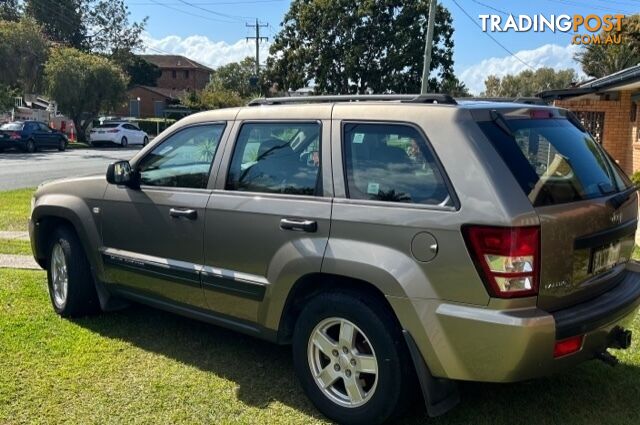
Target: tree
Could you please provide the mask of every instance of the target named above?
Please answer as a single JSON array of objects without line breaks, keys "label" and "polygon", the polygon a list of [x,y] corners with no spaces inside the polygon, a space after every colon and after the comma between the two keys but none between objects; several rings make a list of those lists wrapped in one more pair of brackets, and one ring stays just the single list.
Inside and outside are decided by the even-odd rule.
[{"label": "tree", "polygon": [[34,93],[39,87],[42,71],[48,52],[48,43],[43,34],[40,26],[33,19],[22,19],[18,22],[8,21],[0,21],[0,84],[12,88],[18,88],[25,93]]},{"label": "tree", "polygon": [[134,54],[129,51],[117,51],[110,57],[114,62],[119,65],[124,72],[129,76],[129,88],[135,85],[156,86],[157,84],[157,80],[161,75],[162,72],[159,67]]},{"label": "tree", "polygon": [[37,21],[42,27],[47,38],[54,42],[75,47],[81,49],[86,49],[86,33],[87,29],[83,17],[83,5],[82,0],[59,0],[55,2],[48,0],[27,0],[25,3],[25,14]]},{"label": "tree", "polygon": [[236,92],[221,88],[216,87],[210,82],[205,88],[205,89],[199,92],[189,92],[181,101],[181,103],[189,108],[197,110],[208,110],[242,106],[247,102]]},{"label": "tree", "polygon": [[21,16],[19,5],[17,0],[0,0],[0,20],[11,21],[18,21]]},{"label": "tree", "polygon": [[212,86],[219,90],[226,90],[236,92],[240,97],[245,98],[256,97],[260,94],[259,82],[254,86],[251,85],[251,79],[255,73],[255,58],[251,57],[247,57],[240,62],[234,62],[217,68],[213,74],[211,81]]},{"label": "tree", "polygon": [[48,94],[55,99],[60,110],[72,119],[81,141],[85,140],[86,129],[101,111],[108,111],[116,108],[124,101],[127,84],[127,78],[117,65],[105,58],[85,53],[73,48],[61,47],[52,50],[50,57],[45,66],[45,80]]},{"label": "tree", "polygon": [[621,36],[621,44],[588,44],[581,51],[576,54],[575,59],[581,63],[584,72],[588,75],[596,78],[600,78],[640,63],[640,15],[634,15],[623,18],[620,32],[615,28],[610,32],[603,31],[599,34],[602,40],[606,40],[610,36],[614,37]]},{"label": "tree", "polygon": [[540,68],[535,71],[527,70],[515,75],[507,75],[502,78],[492,75],[488,76],[485,82],[485,91],[480,95],[488,97],[527,97],[534,96],[541,91],[565,88],[569,86],[577,81],[577,76],[574,70],[570,69],[561,70],[557,71],[551,68]]},{"label": "tree", "polygon": [[[429,5],[429,0],[391,0],[381,1],[359,0],[293,0],[271,48],[271,56],[267,61],[267,80],[286,90],[302,88],[313,81],[317,92],[338,94],[376,92],[416,93],[420,90],[423,62],[423,56]],[[437,9],[431,70],[437,70],[436,77],[429,79],[430,90],[436,90],[441,82],[453,77],[453,31],[451,13],[440,4]]]},{"label": "tree", "polygon": [[140,22],[129,23],[130,14],[123,0],[58,0],[54,2],[47,0],[25,0],[25,13],[36,20],[43,26],[45,34],[54,42],[81,50],[110,55],[118,51],[131,51],[142,46],[141,35],[146,23],[146,18]]}]

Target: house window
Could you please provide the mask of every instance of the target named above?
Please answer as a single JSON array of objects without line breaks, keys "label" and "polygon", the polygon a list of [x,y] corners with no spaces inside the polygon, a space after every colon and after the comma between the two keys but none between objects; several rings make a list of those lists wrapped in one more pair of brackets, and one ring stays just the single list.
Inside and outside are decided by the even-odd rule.
[{"label": "house window", "polygon": [[177,75],[176,70],[173,70],[172,73],[172,78],[175,79],[176,79]]},{"label": "house window", "polygon": [[189,78],[189,70],[185,70],[184,73],[184,78],[187,79]]}]

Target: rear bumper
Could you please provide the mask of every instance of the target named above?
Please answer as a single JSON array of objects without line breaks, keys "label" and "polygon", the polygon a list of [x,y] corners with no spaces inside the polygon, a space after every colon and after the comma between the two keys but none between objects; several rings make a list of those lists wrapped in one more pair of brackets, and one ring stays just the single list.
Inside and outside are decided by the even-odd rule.
[{"label": "rear bumper", "polygon": [[[637,265],[630,264],[626,269],[619,284],[608,292],[590,301],[553,313],[549,313],[534,307],[505,310],[500,310],[426,300],[406,300],[410,305],[400,306],[405,303],[399,299],[389,300],[395,308],[412,308],[418,315],[419,325],[407,316],[399,318],[403,325],[413,336],[421,352],[434,376],[458,380],[493,382],[515,382],[542,376],[565,370],[579,363],[593,358],[609,346],[612,332],[618,327],[628,329],[640,306],[640,270]],[[552,357],[556,341],[577,335],[584,335],[583,347],[579,352],[560,358]]]},{"label": "rear bumper", "polygon": [[99,134],[90,134],[90,142],[95,143],[120,143],[120,136],[116,135]]}]

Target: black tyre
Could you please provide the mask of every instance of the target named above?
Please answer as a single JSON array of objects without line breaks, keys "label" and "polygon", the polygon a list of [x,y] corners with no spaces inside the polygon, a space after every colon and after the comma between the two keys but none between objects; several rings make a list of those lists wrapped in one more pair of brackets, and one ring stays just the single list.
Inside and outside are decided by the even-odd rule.
[{"label": "black tyre", "polygon": [[64,317],[73,317],[87,315],[99,311],[99,303],[89,265],[85,252],[75,232],[69,227],[64,226],[56,229],[50,241],[47,271],[49,292],[54,311]]},{"label": "black tyre", "polygon": [[122,137],[121,142],[121,146],[122,148],[126,148],[128,145],[128,141],[126,137]]},{"label": "black tyre", "polygon": [[34,141],[32,140],[28,140],[25,148],[26,152],[30,153],[34,153],[36,150],[36,145]]},{"label": "black tyre", "polygon": [[143,140],[143,146],[146,146],[149,142],[149,141],[148,137],[145,136]]},{"label": "black tyre", "polygon": [[67,146],[66,140],[64,139],[60,139],[58,149],[60,151],[65,151]]},{"label": "black tyre", "polygon": [[307,395],[318,409],[329,418],[343,424],[378,424],[401,412],[411,397],[413,383],[411,361],[398,324],[389,308],[379,299],[349,292],[336,292],[318,295],[308,302],[297,321],[293,338],[293,360],[296,373]]}]

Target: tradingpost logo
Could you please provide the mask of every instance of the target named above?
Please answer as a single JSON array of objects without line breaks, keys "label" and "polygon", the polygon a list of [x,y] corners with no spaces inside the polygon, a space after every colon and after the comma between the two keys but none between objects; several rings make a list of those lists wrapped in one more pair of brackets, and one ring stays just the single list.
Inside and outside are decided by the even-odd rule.
[{"label": "tradingpost logo", "polygon": [[[589,15],[535,15],[509,15],[506,19],[499,15],[489,14],[479,15],[483,32],[544,32],[548,31],[553,32],[574,33],[571,43],[577,45],[598,44],[609,45],[623,43],[621,34],[623,14]],[[605,31],[604,35],[599,33]]]}]

